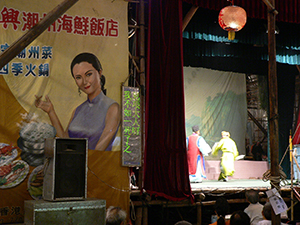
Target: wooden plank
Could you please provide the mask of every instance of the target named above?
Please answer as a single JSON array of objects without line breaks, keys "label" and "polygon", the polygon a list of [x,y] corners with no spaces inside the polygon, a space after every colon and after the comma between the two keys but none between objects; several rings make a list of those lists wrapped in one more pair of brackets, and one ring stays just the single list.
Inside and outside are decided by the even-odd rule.
[{"label": "wooden plank", "polygon": [[142,225],[142,212],[143,208],[142,207],[138,207],[136,210],[136,217],[135,224],[138,225]]},{"label": "wooden plank", "polygon": [[196,12],[199,7],[195,6],[192,6],[188,13],[186,15],[184,19],[183,20],[182,27],[182,31],[184,31],[186,27]]},{"label": "wooden plank", "polygon": [[197,205],[197,225],[201,225],[202,223],[202,207],[199,203],[199,205]]},{"label": "wooden plank", "polygon": [[2,68],[10,61],[15,57],[27,46],[49,27],[50,25],[71,7],[79,0],[66,0],[57,6],[51,11],[40,21],[35,25],[19,39],[8,47],[0,56],[0,68]]},{"label": "wooden plank", "polygon": [[269,10],[270,13],[274,13],[276,16],[278,13],[278,12],[271,3],[267,0],[263,0],[263,1],[267,6]]}]

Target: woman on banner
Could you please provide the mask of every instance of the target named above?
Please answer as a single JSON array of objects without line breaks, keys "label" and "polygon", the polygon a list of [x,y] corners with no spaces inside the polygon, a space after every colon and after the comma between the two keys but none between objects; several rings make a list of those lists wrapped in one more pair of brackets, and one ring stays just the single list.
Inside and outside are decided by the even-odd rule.
[{"label": "woman on banner", "polygon": [[222,139],[217,143],[215,143],[212,149],[212,155],[218,155],[218,150],[222,151],[221,163],[220,168],[221,172],[218,179],[220,181],[228,181],[228,176],[233,176],[235,170],[234,169],[234,164],[235,158],[239,155],[236,144],[230,137],[230,133],[226,131],[221,131]]},{"label": "woman on banner", "polygon": [[69,138],[88,138],[88,148],[94,150],[110,151],[120,123],[120,108],[118,103],[106,96],[103,92],[104,87],[102,73],[102,67],[100,62],[96,56],[90,53],[81,53],[74,58],[71,64],[71,72],[77,86],[79,93],[84,92],[87,96],[87,100],[77,107],[73,112],[66,130],[64,130],[51,102],[49,96],[45,96],[45,101],[41,100],[42,96],[36,96],[35,107],[40,108],[47,113],[51,121],[52,124],[56,129],[58,137]]}]

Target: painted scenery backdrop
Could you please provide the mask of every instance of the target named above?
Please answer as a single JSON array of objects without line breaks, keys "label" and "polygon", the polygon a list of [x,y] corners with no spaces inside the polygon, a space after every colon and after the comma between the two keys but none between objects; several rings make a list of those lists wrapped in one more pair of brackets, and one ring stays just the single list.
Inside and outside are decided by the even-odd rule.
[{"label": "painted scenery backdrop", "polygon": [[200,135],[204,137],[207,142],[211,147],[221,139],[221,131],[225,130],[231,133],[231,137],[236,143],[240,154],[245,154],[245,144],[247,117],[246,86],[245,74],[220,71],[202,68],[188,67],[184,67],[185,106],[186,114],[186,132],[188,137],[192,132],[191,126],[198,125],[200,129]]},{"label": "painted scenery backdrop", "polygon": [[[40,197],[34,193],[29,191],[29,179],[37,173],[37,168],[41,166],[43,162],[37,155],[24,156],[23,151],[18,145],[19,133],[23,125],[34,121],[50,124],[48,117],[44,112],[34,106],[35,95],[49,96],[64,127],[68,124],[72,111],[81,103],[87,99],[85,94],[79,95],[77,87],[70,71],[70,63],[75,56],[82,52],[91,52],[99,58],[103,68],[103,74],[106,78],[107,96],[121,103],[121,83],[125,81],[128,74],[127,3],[122,0],[102,0],[96,1],[86,0],[77,2],[36,39],[30,44],[16,57],[0,70],[0,147],[13,146],[13,151],[5,155],[1,153],[0,168],[0,223],[13,222],[22,222],[24,217],[24,200],[31,200]],[[89,150],[88,197],[94,197],[106,200],[107,206],[112,205],[120,206],[126,210],[129,210],[129,181],[127,168],[121,166],[120,150],[121,146],[120,129],[111,152],[102,152]],[[1,0],[0,5],[0,51],[4,51],[30,29],[50,11],[62,2],[57,0],[48,1],[30,0],[30,4],[17,0]],[[5,166],[11,164],[15,171],[19,169],[15,180],[10,182],[6,181]]]}]

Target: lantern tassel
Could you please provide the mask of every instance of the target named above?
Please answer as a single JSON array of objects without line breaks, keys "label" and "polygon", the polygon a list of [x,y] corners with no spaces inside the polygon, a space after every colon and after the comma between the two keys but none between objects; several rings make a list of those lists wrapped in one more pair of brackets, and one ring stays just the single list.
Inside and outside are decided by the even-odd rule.
[{"label": "lantern tassel", "polygon": [[234,40],[235,38],[235,31],[233,30],[229,30],[228,33],[228,39],[230,40]]}]

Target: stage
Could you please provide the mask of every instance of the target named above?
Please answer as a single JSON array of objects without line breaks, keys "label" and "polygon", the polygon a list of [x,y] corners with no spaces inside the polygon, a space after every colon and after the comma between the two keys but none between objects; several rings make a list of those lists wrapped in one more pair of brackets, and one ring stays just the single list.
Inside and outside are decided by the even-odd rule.
[{"label": "stage", "polygon": [[[220,160],[205,160],[205,166],[206,174],[207,178],[200,183],[190,183],[193,195],[197,196],[200,193],[206,194],[213,193],[224,193],[225,196],[227,192],[228,193],[244,193],[246,190],[253,189],[264,192],[272,188],[269,180],[263,180],[266,179],[264,175],[269,171],[269,165],[267,161],[240,160],[234,162],[235,172],[233,176],[228,178],[230,179],[226,182],[217,180],[219,176],[220,172]],[[281,181],[280,187],[282,192],[291,192],[291,180]],[[132,190],[131,195],[134,199],[134,196],[140,195],[140,190]],[[202,203],[206,199],[201,199]],[[293,185],[296,186],[296,184]]]},{"label": "stage", "polygon": [[[268,201],[266,191],[272,188],[269,180],[264,181],[264,176],[269,170],[268,161],[263,161],[243,160],[235,161],[235,173],[233,177],[229,177],[227,182],[217,181],[220,171],[220,161],[216,160],[206,160],[205,164],[207,179],[203,179],[202,183],[190,183],[194,201],[188,199],[181,201],[171,201],[161,198],[153,196],[149,196],[144,190],[141,195],[141,190],[132,190],[131,199],[137,219],[134,224],[136,225],[145,224],[147,219],[148,224],[175,224],[175,220],[184,219],[198,225],[205,225],[210,223],[211,216],[214,212],[213,206],[217,198],[221,196],[226,198],[230,204],[231,211],[239,210],[243,210],[248,204],[245,198],[245,191],[252,189],[259,191],[260,195],[260,202],[263,204]],[[292,189],[290,180],[285,180],[280,183],[281,196],[289,207],[291,206]],[[300,185],[293,183],[293,187],[296,187],[300,189]],[[296,210],[299,210],[299,204],[295,204]],[[298,202],[294,194],[293,198],[295,203]],[[158,214],[161,217],[157,218]],[[170,216],[172,213],[172,219]]]},{"label": "stage", "polygon": [[[220,173],[220,160],[206,160],[205,162],[206,178],[200,183],[191,183],[191,188],[193,193],[205,192],[209,192],[214,191],[214,192],[223,191],[227,192],[242,191],[253,189],[261,191],[265,191],[271,189],[271,185],[267,178],[269,170],[269,165],[268,161],[239,160],[234,162],[235,172],[233,176],[228,178],[230,179],[226,182],[222,181],[217,181]],[[291,180],[286,180],[280,182],[281,190],[285,192],[287,191],[291,191]],[[293,185],[297,186],[294,181]]]},{"label": "stage", "polygon": [[[268,199],[265,191],[272,189],[269,181],[264,181],[261,179],[231,179],[227,182],[212,180],[205,180],[201,183],[191,183],[191,187],[194,198],[193,202],[189,200],[177,201],[171,201],[161,198],[152,196],[151,198],[145,191],[141,196],[141,192],[137,190],[132,191],[131,198],[133,205],[131,210],[135,210],[136,218],[135,225],[148,224],[158,224],[171,225],[175,224],[176,220],[184,219],[190,222],[194,225],[208,225],[211,221],[211,216],[214,215],[214,209],[213,207],[217,198],[222,197],[226,198],[230,205],[231,213],[237,210],[243,210],[250,204],[246,201],[245,194],[247,190],[253,189],[258,191],[260,195],[260,201],[263,205]],[[291,180],[286,180],[287,184],[281,183],[281,195],[289,208],[291,205]],[[299,216],[300,204],[296,204],[294,207],[294,213],[295,219],[299,220]],[[293,197],[295,203],[299,203],[295,195]],[[300,185],[293,184],[294,187],[298,187],[300,190]],[[290,209],[287,213],[290,219]],[[149,221],[147,224],[145,220]]]},{"label": "stage", "polygon": [[266,190],[271,188],[271,185],[269,181],[266,181],[266,182],[261,179],[230,179],[226,182],[214,180],[208,180],[204,179],[201,183],[191,183],[191,187],[193,193],[194,192],[204,191],[202,192],[209,191],[225,190],[227,191],[235,189],[238,190],[254,189],[259,190]]},{"label": "stage", "polygon": [[[233,179],[259,179],[263,178],[263,174],[267,171],[269,170],[269,165],[267,161],[242,160],[237,160],[239,161],[234,161],[234,164],[235,172],[232,178]],[[219,176],[220,172],[220,160],[205,160],[205,167],[206,175],[208,180],[217,180]]]}]

